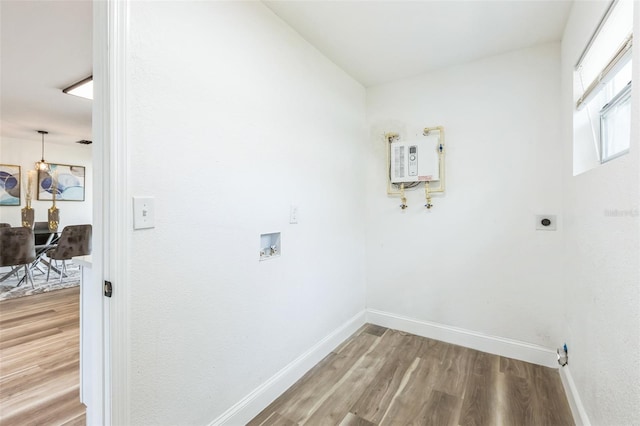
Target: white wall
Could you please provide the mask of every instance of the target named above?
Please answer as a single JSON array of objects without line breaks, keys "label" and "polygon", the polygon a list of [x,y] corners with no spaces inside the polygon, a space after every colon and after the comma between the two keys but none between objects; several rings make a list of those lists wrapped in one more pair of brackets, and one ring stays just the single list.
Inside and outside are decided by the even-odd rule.
[{"label": "white wall", "polygon": [[[130,282],[126,283],[131,309],[131,418],[133,424],[207,424],[345,321],[366,307],[549,347],[567,341],[576,384],[593,424],[630,424],[638,418],[638,353],[639,217],[605,217],[604,209],[638,209],[638,131],[635,127],[631,154],[580,176],[572,177],[570,67],[598,19],[602,4],[576,3],[562,45],[547,44],[488,58],[368,90],[366,103],[364,89],[334,66],[259,3],[231,2],[135,2],[131,3],[127,114],[131,180],[129,190],[135,195],[156,195],[156,229],[131,232]],[[385,196],[384,131],[399,131],[405,135],[436,124],[446,128],[448,189],[445,197],[434,197],[435,209],[426,213],[421,190],[409,194],[409,209],[401,213],[398,199]],[[258,263],[259,233],[283,232],[283,257]],[[535,232],[535,213],[559,214],[560,224],[557,232]],[[300,206],[300,225],[288,224],[289,205],[294,202]],[[634,115],[638,115],[638,94],[634,94]],[[371,137],[366,141],[366,109]]]},{"label": "white wall", "polygon": [[[367,307],[423,321],[429,321],[553,348],[562,342],[561,313],[561,243],[563,224],[557,232],[535,231],[536,213],[561,214],[561,160],[559,140],[559,44],[553,43],[493,57],[368,89],[368,119],[371,129],[367,175]],[[384,132],[398,131],[405,137],[437,124],[445,127],[447,189],[445,197],[434,196],[434,209],[426,212],[423,188],[408,194],[408,210],[401,211],[399,198],[387,197],[385,189],[386,173]]]},{"label": "white wall", "polygon": [[[131,312],[131,419],[133,424],[207,424],[346,321],[364,309],[364,169],[361,155],[366,142],[365,89],[317,52],[259,2],[131,2],[128,62],[127,136],[130,153],[130,193],[156,196],[156,229],[131,232],[130,282],[126,283]],[[258,262],[259,233],[282,231],[282,257]],[[289,207],[294,201],[299,207],[299,225],[289,225]]]},{"label": "white wall", "polygon": [[[570,168],[564,168],[563,187],[565,202],[565,246],[566,258],[564,323],[570,357],[569,366],[578,392],[592,425],[625,425],[636,424],[640,418],[640,273],[639,175],[640,103],[640,93],[634,85],[632,111],[633,123],[631,146],[629,154],[574,177]],[[603,2],[575,2],[564,34],[562,46],[562,137],[564,164],[572,164],[572,114],[573,108],[572,77],[573,67],[609,3]],[[634,45],[634,81],[640,81],[640,45]],[[636,7],[634,33],[640,33],[640,7]]]},{"label": "white wall", "polygon": [[[69,201],[58,201],[56,205],[60,211],[60,229],[67,225],[92,223],[92,147],[88,145],[48,143],[45,138],[45,159],[52,163],[67,164],[85,166],[85,201],[81,202]],[[19,226],[21,222],[21,209],[26,206],[27,171],[34,169],[35,162],[41,160],[41,143],[40,136],[34,130],[34,140],[23,140],[7,138],[0,139],[0,163],[4,164],[21,165],[21,206],[0,206],[0,222],[6,222],[14,226]],[[47,211],[51,206],[51,201],[38,201],[34,189],[32,205],[34,209],[36,221],[48,221]]]}]

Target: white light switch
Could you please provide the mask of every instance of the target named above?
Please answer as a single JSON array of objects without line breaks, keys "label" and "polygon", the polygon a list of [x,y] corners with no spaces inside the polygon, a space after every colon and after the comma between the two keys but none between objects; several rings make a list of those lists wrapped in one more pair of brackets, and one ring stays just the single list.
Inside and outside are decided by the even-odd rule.
[{"label": "white light switch", "polygon": [[134,229],[140,229],[155,228],[155,223],[154,197],[137,197],[133,196],[134,218]]}]

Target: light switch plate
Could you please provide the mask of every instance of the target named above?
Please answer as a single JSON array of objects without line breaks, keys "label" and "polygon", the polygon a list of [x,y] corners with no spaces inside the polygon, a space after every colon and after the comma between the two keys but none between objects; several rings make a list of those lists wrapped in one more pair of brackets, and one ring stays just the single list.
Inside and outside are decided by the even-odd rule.
[{"label": "light switch plate", "polygon": [[133,197],[134,217],[134,229],[146,229],[155,227],[155,213],[154,204],[155,198],[146,196],[145,197],[135,196]]}]

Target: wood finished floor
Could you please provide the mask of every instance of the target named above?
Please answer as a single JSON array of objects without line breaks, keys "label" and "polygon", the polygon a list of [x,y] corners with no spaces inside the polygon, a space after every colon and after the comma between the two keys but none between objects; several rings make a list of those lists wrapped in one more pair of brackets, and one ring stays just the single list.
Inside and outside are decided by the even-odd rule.
[{"label": "wood finished floor", "polygon": [[85,407],[79,401],[79,287],[74,287],[0,302],[0,425],[6,426],[13,425],[59,425],[72,426],[85,424]]},{"label": "wood finished floor", "polygon": [[338,425],[342,426],[401,425],[467,426],[494,425],[516,426],[523,425],[547,426],[575,425],[557,370],[527,363],[372,325],[366,325],[311,370],[249,423],[250,426],[265,425]]}]

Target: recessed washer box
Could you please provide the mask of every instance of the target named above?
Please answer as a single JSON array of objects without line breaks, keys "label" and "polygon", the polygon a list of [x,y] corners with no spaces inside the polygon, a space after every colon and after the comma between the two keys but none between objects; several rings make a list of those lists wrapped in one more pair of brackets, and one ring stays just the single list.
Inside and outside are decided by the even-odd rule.
[{"label": "recessed washer box", "polygon": [[281,255],[281,232],[276,232],[274,233],[268,233],[260,235],[260,243],[259,260],[261,261],[270,259],[278,257]]}]

